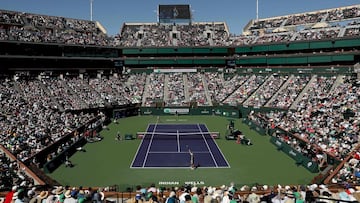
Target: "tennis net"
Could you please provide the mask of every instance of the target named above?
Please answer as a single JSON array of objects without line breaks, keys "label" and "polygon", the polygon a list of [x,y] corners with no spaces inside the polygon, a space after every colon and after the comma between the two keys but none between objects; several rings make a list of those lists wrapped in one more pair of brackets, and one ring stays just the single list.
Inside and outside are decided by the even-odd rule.
[{"label": "tennis net", "polygon": [[142,139],[168,139],[172,140],[177,139],[203,139],[218,138],[220,137],[220,133],[218,132],[190,132],[192,133],[186,132],[187,133],[181,132],[165,132],[167,133],[161,132],[138,132],[137,134],[137,138]]}]

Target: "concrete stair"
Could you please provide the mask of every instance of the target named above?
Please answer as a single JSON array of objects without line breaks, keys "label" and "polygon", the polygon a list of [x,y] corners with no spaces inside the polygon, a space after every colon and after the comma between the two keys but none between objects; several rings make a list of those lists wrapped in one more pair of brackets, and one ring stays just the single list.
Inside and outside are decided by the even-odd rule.
[{"label": "concrete stair", "polygon": [[312,77],[301,93],[300,93],[296,99],[290,107],[289,109],[296,109],[297,104],[299,103],[305,93],[308,92],[309,88],[310,85],[317,79],[317,75],[313,75]]},{"label": "concrete stair", "polygon": [[206,97],[207,101],[208,101],[208,105],[212,106],[213,105],[212,102],[208,89],[208,85],[204,74],[201,74],[203,84]]},{"label": "concrete stair", "polygon": [[268,106],[267,107],[272,103],[275,98],[277,98],[277,97],[279,93],[280,92],[284,89],[287,88],[287,87],[290,82],[291,81],[293,80],[295,76],[293,75],[291,75],[288,79],[280,88],[271,98],[264,106]]},{"label": "concrete stair", "polygon": [[190,102],[190,98],[188,85],[188,81],[187,74],[183,74],[183,79],[184,85],[183,83],[184,87],[185,101],[186,103]]}]

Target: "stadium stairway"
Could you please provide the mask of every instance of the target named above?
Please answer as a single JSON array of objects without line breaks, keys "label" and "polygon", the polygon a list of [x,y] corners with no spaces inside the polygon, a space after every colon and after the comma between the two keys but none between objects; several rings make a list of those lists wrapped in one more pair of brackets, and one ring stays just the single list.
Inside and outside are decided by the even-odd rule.
[{"label": "stadium stairway", "polygon": [[343,37],[346,31],[346,29],[349,27],[343,27],[345,28],[340,28],[340,30],[338,34],[338,37]]},{"label": "stadium stairway", "polygon": [[137,48],[138,47],[141,47],[142,43],[142,40],[140,39],[138,39],[136,43]]},{"label": "stadium stairway", "polygon": [[296,99],[290,107],[289,109],[296,109],[297,105],[300,101],[305,93],[309,91],[308,90],[311,84],[317,79],[317,75],[313,75],[312,77],[301,93],[300,93]]},{"label": "stadium stairway", "polygon": [[188,77],[187,79],[188,74],[183,74],[184,90],[185,98],[185,102],[190,102],[190,98],[188,86]]},{"label": "stadium stairway", "polygon": [[225,81],[224,77],[224,73],[223,72],[219,74],[220,80],[221,80],[221,84],[224,85]]},{"label": "stadium stairway", "polygon": [[[226,96],[221,102],[221,103],[225,103],[230,96],[231,98],[231,94],[232,96],[242,85],[248,81],[253,80],[257,79],[256,78],[255,74],[254,76],[253,74],[250,78],[249,76],[249,79],[245,81],[243,81],[236,86],[233,91]],[[238,76],[234,75],[235,76],[231,77],[233,78],[227,81],[231,81],[234,78]],[[225,84],[225,81],[223,81],[223,84]]]},{"label": "stadium stairway", "polygon": [[271,98],[264,106],[268,107],[272,107],[270,105],[273,101],[276,97],[277,99],[277,97],[280,91],[281,92],[283,89],[287,88],[288,84],[293,80],[294,80],[295,76],[293,75],[291,75],[288,79],[280,88]]},{"label": "stadium stairway", "polygon": [[298,31],[297,33],[296,31],[292,36],[290,40],[291,41],[295,41],[295,40],[299,35]]},{"label": "stadium stairway", "polygon": [[288,20],[288,18],[285,18],[282,22],[280,26],[280,27],[284,27],[286,24]]},{"label": "stadium stairway", "polygon": [[214,42],[212,38],[208,38],[208,41],[210,46],[214,46]]},{"label": "stadium stairway", "polygon": [[169,75],[167,74],[165,74],[164,85],[165,83],[164,88],[164,99],[163,97],[164,102],[167,102],[169,98],[169,90],[167,84],[169,84]]},{"label": "stadium stairway", "polygon": [[321,22],[325,22],[326,24],[326,19],[327,19],[329,15],[328,11],[326,14],[325,12],[325,16],[324,14],[322,18],[320,21]]},{"label": "stadium stairway", "polygon": [[275,77],[272,75],[266,79],[262,84],[258,86],[256,90],[243,102],[244,105],[248,105],[248,104],[250,100],[251,98],[252,100],[253,95],[256,95],[257,94],[259,90],[263,88],[263,86],[268,84],[267,82],[273,79]]},{"label": "stadium stairway", "polygon": [[42,83],[39,84],[40,86],[47,95],[49,95],[50,98],[53,106],[56,106],[60,112],[64,112],[65,110],[62,105],[61,105],[56,101],[55,97],[51,96],[49,89]]},{"label": "stadium stairway", "polygon": [[16,82],[12,83],[14,84],[14,87],[15,91],[23,97],[24,97],[23,91],[21,89],[18,83]]},{"label": "stadium stairway", "polygon": [[331,164],[327,165],[325,169],[321,170],[321,174],[326,175],[333,167],[333,165],[329,165]]},{"label": "stadium stairway", "polygon": [[146,79],[144,91],[142,99],[142,106],[145,106],[146,101],[146,97],[147,99],[149,95],[148,92],[152,90],[148,89],[150,88],[150,79],[148,75],[146,78]]},{"label": "stadium stairway", "polygon": [[204,74],[201,74],[201,76],[205,92],[206,98],[208,102],[208,105],[213,106],[212,102],[208,89],[208,85]]},{"label": "stadium stairway", "polygon": [[343,75],[338,75],[334,83],[329,92],[331,92],[341,84],[345,81],[343,79]]}]

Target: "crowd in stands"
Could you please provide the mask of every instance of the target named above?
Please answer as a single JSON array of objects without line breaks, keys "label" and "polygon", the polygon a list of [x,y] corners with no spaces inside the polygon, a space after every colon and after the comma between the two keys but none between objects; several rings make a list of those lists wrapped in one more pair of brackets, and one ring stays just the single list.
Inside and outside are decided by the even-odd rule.
[{"label": "crowd in stands", "polygon": [[286,21],[285,26],[296,25],[311,24],[320,22],[324,17],[326,13],[324,12],[322,13],[308,13],[297,15],[290,16],[289,18],[286,18]]},{"label": "crowd in stands", "polygon": [[[164,100],[168,106],[182,106],[192,101],[205,106],[209,104],[208,98],[221,104],[278,107],[287,109],[294,105],[294,111],[282,112],[272,112],[249,117],[265,126],[272,124],[300,137],[307,145],[297,139],[280,132],[275,135],[309,158],[319,160],[323,157],[325,152],[341,160],[345,159],[357,145],[360,128],[360,108],[359,103],[360,91],[348,77],[341,78],[316,76],[314,80],[307,76],[300,76],[230,75],[219,73],[203,73],[189,74],[176,73],[172,74],[131,74],[127,75],[91,78],[75,77],[15,80],[0,79],[0,144],[7,148],[20,161],[26,161],[67,134],[75,130],[97,116],[92,113],[75,112],[75,110],[103,107],[107,105],[122,105],[141,102],[145,106],[152,106],[157,100]],[[250,36],[242,35],[238,36],[230,35],[225,23],[197,23],[182,25],[148,24],[124,24],[121,32],[118,36],[110,37],[103,33],[95,22],[84,20],[0,10],[0,40],[9,41],[82,45],[137,47],[156,46],[222,46],[255,44],[301,40],[316,40],[358,36],[360,28],[360,13],[358,5],[349,8],[333,9],[322,12],[294,15],[257,21],[249,28],[252,32]],[[18,165],[0,154],[1,179],[0,188],[11,185],[29,186],[33,184]],[[335,183],[350,181],[359,183],[359,154],[357,150],[331,182]],[[259,33],[258,29],[268,29],[274,31],[275,28],[295,26],[323,22],[328,22],[351,20],[349,24],[298,30],[284,30],[284,32],[271,32]],[[62,152],[84,134],[80,133],[78,135],[49,154],[48,161]],[[209,193],[209,188],[200,192],[202,194]],[[295,100],[305,91],[299,101]],[[19,192],[17,197],[22,197]]]},{"label": "crowd in stands", "polygon": [[[88,135],[87,134],[87,130],[89,130],[89,126],[88,128],[84,130],[86,131],[84,133],[80,133],[77,131],[75,131],[73,135],[70,138],[70,139],[58,146],[58,147],[51,150],[50,153],[47,154],[45,163],[54,160],[56,157],[65,152],[74,144],[78,141],[83,137],[90,136]],[[35,157],[32,161],[38,168],[42,168],[42,166],[36,158]],[[67,155],[63,158],[68,159]],[[80,151],[82,150],[77,150]],[[88,125],[90,126],[92,125]],[[80,147],[79,149],[81,149]]]},{"label": "crowd in stands", "polygon": [[129,76],[126,83],[127,87],[126,89],[128,100],[132,103],[141,103],[142,101],[142,96],[144,91],[144,87],[146,82],[147,75],[146,73],[142,73],[140,74],[133,74],[129,75]]},{"label": "crowd in stands", "polygon": [[[358,151],[353,151],[358,147],[360,126],[359,113],[359,100],[360,92],[354,81],[350,76],[334,77],[330,77],[314,76],[306,88],[308,88],[294,107],[295,111],[279,112],[272,111],[264,114],[261,113],[248,117],[258,123],[262,123],[263,128],[270,128],[279,127],[283,130],[276,132],[275,136],[291,146],[299,152],[320,164],[328,156],[332,156],[342,161],[346,159],[351,153],[352,156],[340,171],[332,180],[333,183],[352,182],[350,183],[359,184],[359,178],[360,174],[358,168],[359,158]],[[289,137],[289,133],[293,135]]]},{"label": "crowd in stands", "polygon": [[34,187],[30,188],[14,186],[11,190],[7,192],[4,202],[21,202],[25,203],[34,202],[46,202],[83,203],[88,202],[99,203],[103,203],[107,201],[119,201],[129,203],[226,203],[246,202],[251,203],[255,203],[266,202],[270,203],[291,202],[327,202],[331,203],[339,201],[358,202],[360,199],[360,190],[359,186],[345,185],[336,189],[331,188],[325,185],[319,185],[315,184],[307,185],[284,185],[270,186],[257,184],[252,186],[244,185],[238,188],[231,182],[229,186],[223,185],[219,187],[186,185],[177,187],[166,188],[158,187],[154,184],[148,187],[144,187],[140,185],[136,186],[136,191],[128,198],[124,199],[111,197],[112,187],[98,188],[98,189],[78,187],[62,186],[56,186],[52,188],[43,187],[39,188]]},{"label": "crowd in stands", "polygon": [[255,43],[261,44],[266,43],[277,42],[286,41],[290,41],[293,35],[293,33],[289,32],[285,32],[281,33],[276,33],[266,34],[258,37],[252,42]]},{"label": "crowd in stands", "polygon": [[171,26],[167,25],[160,25],[155,24],[147,26],[144,25],[140,27],[140,32],[142,33],[138,33],[138,37],[140,38],[140,44],[143,46],[169,46],[173,43],[171,43],[170,32]]},{"label": "crowd in stands", "polygon": [[68,86],[69,89],[76,95],[80,97],[82,102],[83,102],[90,108],[100,107],[104,107],[105,105],[104,100],[102,100],[100,94],[92,88],[90,87],[88,81],[81,78],[71,78],[66,81],[65,81]]},{"label": "crowd in stands", "polygon": [[335,27],[335,28],[316,29],[313,29],[299,32],[296,36],[295,40],[318,40],[328,38],[336,38],[338,35],[340,31],[340,29]]},{"label": "crowd in stands", "polygon": [[[287,112],[271,112],[260,116],[266,119],[260,120],[255,116],[251,118],[266,128],[272,124],[299,137],[302,141],[283,136],[288,134],[280,133],[276,135],[291,145],[309,158],[318,159],[324,151],[342,161],[357,145],[359,126],[359,90],[350,76],[313,76],[301,75],[297,76],[287,75],[240,74],[213,72],[200,72],[202,73],[134,74],[127,74],[120,76],[108,76],[90,78],[72,77],[19,79],[15,80],[2,79],[0,85],[1,139],[1,143],[21,161],[26,161],[31,157],[96,116],[89,113],[72,112],[78,110],[101,107],[108,104],[113,105],[119,105],[135,103],[141,103],[145,106],[152,106],[155,102],[163,101],[169,106],[178,106],[189,105],[188,101],[193,101],[200,105],[209,105],[208,98],[219,104],[254,106],[266,106],[295,109]],[[49,154],[49,160],[54,157],[72,143],[65,143]],[[308,146],[316,146],[320,151],[312,151]],[[304,146],[302,140],[310,144]]]},{"label": "crowd in stands", "polygon": [[77,99],[79,95],[75,95],[68,87],[67,88],[66,81],[53,78],[48,78],[50,79],[46,79],[42,80],[43,83],[48,90],[49,94],[49,96],[55,100],[56,100],[58,105],[59,105],[59,109],[61,108],[65,110],[73,110],[86,108],[86,106],[81,100]]},{"label": "crowd in stands", "polygon": [[324,10],[319,11],[285,16],[275,17],[263,19],[258,20],[249,25],[249,30],[268,29],[272,29],[280,27],[292,26],[296,26],[309,24],[313,24],[321,22],[345,21],[350,19],[354,19],[360,17],[360,12],[359,7],[360,6],[356,5],[354,6]]},{"label": "crowd in stands", "polygon": [[27,175],[17,162],[16,160],[12,161],[2,152],[0,152],[0,191],[6,190],[13,185],[17,185],[26,187],[30,187],[34,185],[34,180]]},{"label": "crowd in stands", "polygon": [[[148,76],[149,82],[143,96],[145,101],[144,106],[153,106],[155,102],[170,99],[167,104],[178,105],[183,105],[189,102],[196,102],[200,106],[209,106],[211,101],[221,103],[239,87],[244,82],[249,79],[250,75],[242,75],[234,74],[225,78],[224,75],[217,72],[206,72],[204,73],[189,73],[184,75],[180,73],[164,75],[166,74],[152,73]],[[184,76],[186,77],[186,81],[184,81]],[[187,94],[189,98],[186,100]],[[168,77],[168,80],[164,79]]]},{"label": "crowd in stands", "polygon": [[[130,74],[119,77],[110,76],[91,78],[66,78],[60,79],[48,78],[37,81],[31,82],[31,84],[37,83],[36,87],[40,90],[42,95],[37,96],[49,96],[46,103],[50,108],[68,110],[79,110],[81,109],[102,107],[106,105],[123,105],[133,103],[143,103],[144,106],[153,106],[156,102],[160,102],[164,101],[172,105],[183,105],[191,101],[197,102],[198,105],[203,106],[209,105],[209,99],[214,102],[235,105],[243,103],[248,106],[265,106],[271,97],[281,88],[281,92],[287,92],[291,95],[292,99],[286,101],[269,103],[267,106],[280,105],[284,105],[283,102],[288,102],[287,107],[292,103],[308,80],[299,80],[304,78],[298,75],[293,83],[293,77],[282,89],[281,87],[289,79],[289,75],[281,76],[268,76],[245,74],[246,75],[233,74],[213,73],[204,72],[206,73],[186,74],[179,73],[163,74]],[[290,99],[279,96],[273,100],[284,99]],[[256,89],[257,93],[253,94]]]},{"label": "crowd in stands", "polygon": [[188,25],[181,25],[179,26],[180,38],[177,43],[178,46],[202,46],[209,45],[207,35],[204,34],[205,25],[196,25],[192,26]]},{"label": "crowd in stands", "polygon": [[283,186],[281,185],[273,186],[255,184],[254,186],[244,185],[238,188],[233,182],[229,186],[223,185],[219,187],[205,186],[199,186],[187,185],[178,187],[166,188],[157,188],[154,183],[149,187],[137,186],[136,194],[125,202],[130,203],[140,202],[179,203],[227,203],[244,202],[255,203],[266,202],[270,203],[289,202],[327,202],[331,203],[339,200],[352,201],[358,201],[360,197],[359,187],[348,185],[335,189],[330,188],[325,185],[321,185],[313,184],[309,185]]},{"label": "crowd in stands", "polygon": [[252,75],[248,80],[241,84],[242,85],[238,88],[229,96],[223,101],[223,103],[235,106],[240,105],[247,99],[251,96],[254,91],[267,79],[267,76],[259,75]]},{"label": "crowd in stands", "polygon": [[[188,25],[173,25],[174,28],[170,29],[168,25],[159,25],[155,24],[151,25],[127,25],[123,29],[125,33],[120,38],[120,46],[192,46],[229,46],[233,45],[238,46],[252,44],[258,44],[278,42],[284,42],[304,40],[308,40],[331,39],[341,37],[346,37],[355,36],[358,34],[359,26],[353,26],[354,22],[357,24],[358,20],[349,23],[345,26],[337,25],[326,25],[322,27],[315,28],[307,27],[295,31],[290,29],[288,30],[285,28],[268,32],[259,33],[258,31],[254,31],[251,35],[232,35],[224,28],[225,24],[216,24],[216,26],[211,26],[198,24]],[[345,29],[345,32],[340,32]]]},{"label": "crowd in stands", "polygon": [[358,36],[360,32],[359,25],[359,24],[356,26],[349,26],[345,31],[344,36]]},{"label": "crowd in stands", "polygon": [[188,24],[181,24],[177,25],[169,24],[124,24],[120,38],[120,46],[190,46],[213,46],[224,45],[225,42],[228,36],[228,33],[225,27],[224,23],[194,23],[190,25]]},{"label": "crowd in stands", "polygon": [[61,17],[49,16],[12,11],[0,10],[0,18],[1,36],[3,40],[30,42],[58,43],[84,45],[88,45],[109,46],[113,41],[113,39],[109,37],[99,29],[95,22],[86,20],[74,19]]},{"label": "crowd in stands", "polygon": [[[220,91],[221,90],[225,91],[228,89],[224,88],[224,79],[223,74],[216,72],[205,72],[204,75],[206,81],[209,94],[210,97],[212,101],[217,101],[222,100],[221,96],[218,94]],[[218,100],[217,97],[220,97]]]},{"label": "crowd in stands", "polygon": [[118,105],[125,105],[130,103],[130,96],[129,91],[129,87],[136,84],[134,84],[127,81],[128,77],[124,76],[119,77],[113,76],[109,76],[109,78],[105,77],[97,78],[90,78],[89,81],[89,86],[99,93],[100,98],[99,99],[103,100],[105,104]]},{"label": "crowd in stands", "polygon": [[[137,35],[137,34],[140,29],[140,26],[136,25],[132,25],[124,24],[122,28],[121,32],[119,35],[115,36],[116,40],[115,40],[118,44],[118,45],[126,47],[133,47],[137,46],[138,37],[139,38],[141,37]],[[121,33],[121,37],[120,35]],[[127,40],[124,40],[125,39]]]},{"label": "crowd in stands", "polygon": [[[246,30],[250,31],[250,34],[234,35],[230,34],[225,22],[178,24],[138,23],[124,23],[120,33],[114,36],[109,36],[102,32],[97,23],[92,21],[34,14],[12,11],[0,10],[0,40],[32,42],[70,44],[81,45],[111,46],[130,47],[145,47],[158,46],[162,47],[175,46],[238,46],[250,44],[257,44],[279,42],[285,42],[297,40],[307,40],[330,39],[341,37],[346,37],[357,36],[359,32],[359,24],[360,12],[357,5],[351,7],[345,8],[332,9],[324,11],[263,19],[253,22]],[[312,26],[316,23],[324,23],[319,27]],[[344,25],[337,22],[346,22]],[[293,26],[299,26],[294,30]]]},{"label": "crowd in stands", "polygon": [[77,78],[70,78],[66,77],[62,79],[49,78],[41,80],[49,93],[50,96],[56,100],[59,107],[65,110],[78,110],[90,108],[104,107],[106,105],[122,105],[141,102],[142,95],[146,77],[144,74],[139,75],[133,74],[135,75],[111,76],[107,77],[85,78],[75,77]]},{"label": "crowd in stands", "polygon": [[326,167],[327,161],[327,154],[321,150],[316,147],[317,146],[306,142],[302,140],[287,134],[287,132],[277,130],[272,136],[276,137],[277,138],[283,142],[287,144],[305,157],[309,158],[312,162],[317,163],[320,170],[324,167]]},{"label": "crowd in stands", "polygon": [[[11,152],[18,160],[23,162],[28,160],[36,162],[38,160],[31,160],[34,156],[45,148],[51,145],[64,136],[75,130],[96,116],[90,113],[75,113],[64,111],[59,111],[48,95],[43,87],[43,83],[37,80],[21,80],[13,81],[1,79],[0,86],[1,91],[0,96],[1,115],[0,126],[1,145]],[[51,158],[55,156],[67,147],[64,145],[48,156]]]},{"label": "crowd in stands", "polygon": [[[175,73],[167,74],[151,73],[148,77],[148,82],[146,85],[145,91],[143,94],[143,106],[154,106],[155,102],[160,102],[164,101],[170,105],[184,105],[189,103],[187,102],[195,102],[200,106],[210,106],[210,101],[222,104],[227,104],[236,105],[248,100],[244,105],[253,106],[264,106],[269,99],[276,93],[284,82],[286,82],[289,76],[273,76],[269,79],[268,77],[252,75],[227,74],[225,78],[224,73],[212,72],[207,72],[203,73],[197,73],[187,74]],[[256,89],[265,81],[266,78],[268,80],[256,94],[253,94]],[[289,87],[285,87],[283,91],[286,91]]]},{"label": "crowd in stands", "polygon": [[200,106],[209,106],[210,103],[209,103],[205,86],[203,80],[202,74],[201,73],[197,73],[195,74],[187,74],[188,87],[189,97],[190,102],[197,102],[197,105]]},{"label": "crowd in stands", "polygon": [[18,91],[15,90],[12,95],[4,95],[1,99],[4,118],[0,121],[2,139],[1,144],[4,146],[16,156],[19,161],[24,161],[51,144],[58,140],[63,136],[82,125],[87,121],[94,117],[94,115],[83,113],[75,114],[68,112],[61,112],[49,106],[49,96],[44,94],[43,90],[39,85],[39,81],[17,81],[11,84],[18,87]]},{"label": "crowd in stands", "polygon": [[256,92],[249,97],[247,99],[244,103],[244,105],[248,106],[252,106],[259,107],[264,106],[269,99],[277,92],[285,81],[287,81],[288,77],[287,75],[283,76],[283,75],[272,74],[256,91]]},{"label": "crowd in stands", "polygon": [[[343,158],[356,146],[358,139],[356,133],[355,133],[359,127],[357,117],[347,117],[350,115],[346,115],[347,111],[358,112],[359,107],[356,101],[358,101],[358,96],[360,92],[350,82],[344,83],[339,85],[322,97],[313,97],[310,102],[310,99],[300,105],[303,110],[307,109],[306,115],[313,115],[316,119],[311,119],[309,120],[314,129],[309,129],[315,133],[310,139],[313,143],[317,143],[323,150],[334,154],[339,157]],[[303,119],[305,124],[307,119]]]},{"label": "crowd in stands", "polygon": [[331,180],[331,184],[335,184],[343,182],[348,182],[352,184],[360,184],[360,151],[359,149],[350,154],[350,158],[348,160],[342,167],[339,171]]},{"label": "crowd in stands", "polygon": [[267,106],[282,108],[289,108],[291,104],[292,104],[309,81],[310,80],[310,76],[304,75],[302,76],[290,76],[289,82],[285,88],[280,89],[274,97],[273,100],[268,103]]},{"label": "crowd in stands", "polygon": [[228,40],[229,43],[227,44],[232,45],[238,46],[254,44],[253,42],[257,39],[257,36],[253,35],[236,35],[232,34],[232,36],[231,34]]},{"label": "crowd in stands", "polygon": [[250,25],[249,30],[254,30],[268,28],[275,28],[279,27],[284,23],[282,22],[288,18],[284,17],[278,17],[280,18],[275,18],[260,20],[258,20],[254,22]]},{"label": "crowd in stands", "polygon": [[78,188],[66,186],[57,186],[53,188],[49,187],[31,187],[17,186],[13,186],[11,190],[7,193],[4,201],[7,202],[37,203],[45,202],[52,203],[60,202],[69,203],[82,203],[87,202],[100,203],[104,203],[106,198],[105,199],[104,189],[100,188],[96,189],[79,187]]},{"label": "crowd in stands", "polygon": [[165,98],[165,104],[171,106],[181,106],[188,102],[185,97],[185,91],[183,74],[179,73],[175,73],[173,74],[168,75],[168,80],[167,82],[165,78],[165,83],[167,92],[164,93],[166,94],[165,97],[167,94],[167,98]]},{"label": "crowd in stands", "polygon": [[231,75],[226,77],[222,75],[218,81],[217,79],[218,88],[212,90],[212,100],[217,101],[215,102],[222,103],[226,99],[246,81],[250,78],[250,75],[246,75],[231,74]]},{"label": "crowd in stands", "polygon": [[164,92],[165,78],[165,74],[160,74],[152,73],[147,77],[149,78],[149,82],[145,85],[147,85],[143,96],[145,101],[144,100],[143,106],[151,106],[157,101],[163,101],[164,97]]},{"label": "crowd in stands", "polygon": [[357,103],[359,92],[349,83],[340,84],[331,91],[330,90],[335,79],[320,77],[313,82],[310,88],[297,105],[297,111],[279,112],[267,115],[268,118],[275,120],[277,125],[290,132],[294,133],[298,133],[300,137],[312,144],[316,144],[323,150],[343,160],[349,152],[357,145],[358,137],[354,132],[359,128],[358,123],[358,117],[347,117],[347,111],[356,112],[359,108]]},{"label": "crowd in stands", "polygon": [[345,19],[351,19],[360,17],[360,10],[359,6],[352,6],[350,7],[349,7],[341,9],[331,9],[328,13],[328,15],[326,21],[339,21]]}]

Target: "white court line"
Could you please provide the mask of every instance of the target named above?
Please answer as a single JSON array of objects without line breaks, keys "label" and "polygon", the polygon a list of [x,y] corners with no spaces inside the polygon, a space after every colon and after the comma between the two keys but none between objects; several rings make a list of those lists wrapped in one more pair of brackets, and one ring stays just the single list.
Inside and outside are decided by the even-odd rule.
[{"label": "white court line", "polygon": [[[148,152],[151,154],[171,154],[169,153],[176,154],[189,154],[189,152],[183,152],[167,151],[157,151],[159,152],[154,151],[152,152]],[[192,153],[203,154],[207,154],[210,152],[206,151],[195,151]]]},{"label": "white court line", "polygon": [[[156,131],[157,123],[156,123],[152,132],[151,138],[149,143],[148,147],[144,160],[142,167],[144,168],[145,166],[146,160],[147,162],[148,155],[150,151],[151,146],[153,139],[155,131]],[[144,136],[143,140],[145,138]]]},{"label": "white court line", "polygon": [[177,151],[180,152],[180,139],[179,132],[177,129]]},{"label": "white court line", "polygon": [[218,166],[218,165],[210,148],[206,138],[205,138],[204,134],[201,129],[198,123],[197,125],[204,140],[204,142],[205,142],[211,156],[216,166],[217,168]]},{"label": "white court line", "polygon": [[[143,143],[144,139],[142,139],[140,145],[138,147],[134,157],[130,166],[130,168],[134,168],[132,167],[136,159],[140,149]],[[146,127],[146,132],[147,132],[150,126],[151,125],[153,124],[148,124],[147,129]]]}]

